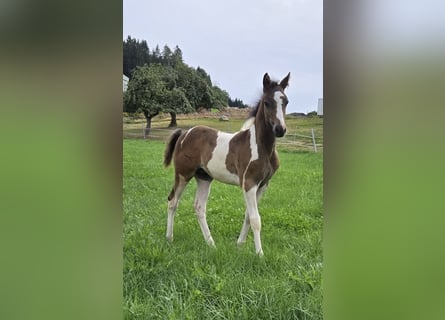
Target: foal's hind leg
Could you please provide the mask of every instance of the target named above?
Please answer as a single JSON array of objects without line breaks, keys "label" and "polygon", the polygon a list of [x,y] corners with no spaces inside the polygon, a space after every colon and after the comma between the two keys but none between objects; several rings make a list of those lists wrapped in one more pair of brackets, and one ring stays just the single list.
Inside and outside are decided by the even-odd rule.
[{"label": "foal's hind leg", "polygon": [[177,207],[180,198],[184,189],[188,182],[184,177],[180,175],[175,175],[175,184],[168,198],[168,210],[167,225],[167,229],[166,236],[167,240],[172,241],[173,239],[173,235],[174,217]]},{"label": "foal's hind leg", "polygon": [[[249,213],[247,209],[246,209],[245,213],[245,217],[244,221],[237,243],[238,246],[243,245],[246,241],[247,236],[249,231],[250,225]],[[268,184],[264,185],[257,191],[256,196],[257,204],[258,204],[260,200],[262,195],[265,191],[267,189],[267,185]]]},{"label": "foal's hind leg", "polygon": [[208,198],[211,184],[211,180],[207,179],[201,179],[196,177],[197,184],[197,188],[194,205],[195,210],[198,221],[205,240],[211,246],[216,246],[210,232],[206,219],[206,205]]}]

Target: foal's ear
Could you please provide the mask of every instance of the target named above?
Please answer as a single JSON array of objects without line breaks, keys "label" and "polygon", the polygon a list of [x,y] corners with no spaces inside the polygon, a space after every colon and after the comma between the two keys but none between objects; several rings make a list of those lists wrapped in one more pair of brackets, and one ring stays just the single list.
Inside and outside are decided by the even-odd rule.
[{"label": "foal's ear", "polygon": [[263,77],[263,88],[264,92],[268,87],[269,89],[271,82],[271,80],[269,76],[268,73],[265,73]]},{"label": "foal's ear", "polygon": [[279,84],[280,87],[284,90],[288,85],[289,80],[290,76],[290,71],[287,76],[284,79],[283,78]]}]

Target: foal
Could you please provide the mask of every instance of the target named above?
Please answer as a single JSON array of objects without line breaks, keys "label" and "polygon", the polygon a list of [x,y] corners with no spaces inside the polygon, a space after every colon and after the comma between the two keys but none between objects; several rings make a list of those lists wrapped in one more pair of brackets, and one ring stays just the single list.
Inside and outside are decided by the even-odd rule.
[{"label": "foal", "polygon": [[194,203],[194,207],[203,236],[209,245],[214,246],[214,241],[211,235],[206,219],[206,204],[208,199],[211,183],[213,179],[229,184],[238,185],[242,188],[246,204],[245,219],[238,240],[238,245],[245,243],[250,226],[252,227],[256,253],[263,256],[260,236],[261,220],[258,210],[258,202],[262,194],[266,189],[270,179],[279,167],[279,162],[275,148],[275,138],[284,136],[286,129],[284,118],[286,106],[289,102],[283,90],[288,86],[290,73],[278,83],[271,80],[267,72],[263,78],[263,96],[239,132],[232,134],[223,132],[204,126],[196,126],[184,132],[179,129],[172,134],[166,148],[164,158],[164,165],[168,166],[173,158],[175,169],[175,179],[174,186],[168,197],[167,239],[172,242],[173,234],[174,215],[181,195],[188,182],[195,176],[197,183],[197,190]]}]

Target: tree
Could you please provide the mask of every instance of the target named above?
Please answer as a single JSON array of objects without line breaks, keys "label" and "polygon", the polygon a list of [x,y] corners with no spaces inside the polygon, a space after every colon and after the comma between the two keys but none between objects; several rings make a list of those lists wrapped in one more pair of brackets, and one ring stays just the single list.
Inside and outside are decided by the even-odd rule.
[{"label": "tree", "polygon": [[145,131],[147,136],[150,131],[152,118],[162,112],[169,112],[172,117],[171,126],[176,126],[176,114],[192,112],[194,110],[186,96],[184,89],[176,86],[177,75],[173,68],[159,64],[151,64],[138,67],[134,70],[133,75],[128,84],[128,88],[124,95],[124,104],[127,112],[132,113],[139,111],[143,112],[147,122]]},{"label": "tree", "polygon": [[199,66],[198,66],[196,70],[197,74],[203,79],[204,79],[209,87],[212,87],[212,83],[211,78],[204,69]]},{"label": "tree", "polygon": [[217,86],[212,84],[211,78],[206,71],[202,68],[198,66],[196,70],[196,73],[200,79],[204,80],[207,86],[207,91],[205,92],[206,100],[204,100],[208,109],[212,107],[215,108],[220,109],[227,106],[229,101],[229,94]]},{"label": "tree", "polygon": [[212,104],[214,108],[220,109],[226,107],[228,104],[229,95],[226,91],[221,89],[217,86],[213,86],[212,89]]},{"label": "tree", "polygon": [[[158,44],[151,53],[145,40],[140,41],[129,36],[123,43],[123,72],[130,78],[128,90],[124,95],[124,109],[128,112],[142,111],[147,119],[147,126],[148,132],[151,125],[151,118],[162,111],[171,113],[171,126],[176,126],[176,113],[185,113],[204,108],[222,108],[231,103],[239,104],[243,102],[237,100],[233,101],[229,99],[228,93],[212,83],[210,75],[201,67],[193,68],[184,63],[181,49],[176,45],[172,52],[168,45],[164,45],[162,53]],[[132,82],[134,75],[136,79]]]},{"label": "tree", "polygon": [[241,99],[235,98],[233,101],[230,97],[227,104],[231,107],[244,108],[248,107]]},{"label": "tree", "polygon": [[162,52],[162,63],[166,65],[172,65],[172,52],[168,45],[165,45]]},{"label": "tree", "polygon": [[154,63],[161,63],[162,59],[162,56],[158,45],[157,44],[153,52],[152,53],[151,58],[151,62]]},{"label": "tree", "polygon": [[211,84],[209,85],[205,77],[203,77],[201,73],[183,63],[176,66],[175,70],[177,70],[178,74],[178,79],[177,86],[183,88],[185,92],[187,98],[194,109],[198,110],[201,108],[211,109],[212,105],[213,97],[212,88]]},{"label": "tree", "polygon": [[132,113],[139,111],[142,111],[147,121],[146,130],[146,134],[150,133],[151,123],[151,119],[158,114],[162,109],[161,101],[162,102],[165,89],[165,85],[162,81],[161,74],[160,65],[146,65],[142,67],[138,67],[134,70],[133,75],[128,84],[127,90],[124,95],[124,104],[127,112]]},{"label": "tree", "polygon": [[150,62],[151,58],[149,48],[147,42],[144,40],[140,41],[136,39],[131,38],[129,35],[123,43],[123,73],[131,79],[132,74],[131,73],[137,66],[141,66],[145,64]]},{"label": "tree", "polygon": [[173,53],[172,56],[173,65],[176,66],[183,63],[183,57],[182,50],[176,45]]},{"label": "tree", "polygon": [[165,111],[170,113],[171,119],[171,123],[170,121],[169,127],[177,127],[176,115],[179,113],[186,113],[193,112],[194,109],[187,98],[185,93],[182,88],[174,88],[170,91],[169,91],[165,98]]}]

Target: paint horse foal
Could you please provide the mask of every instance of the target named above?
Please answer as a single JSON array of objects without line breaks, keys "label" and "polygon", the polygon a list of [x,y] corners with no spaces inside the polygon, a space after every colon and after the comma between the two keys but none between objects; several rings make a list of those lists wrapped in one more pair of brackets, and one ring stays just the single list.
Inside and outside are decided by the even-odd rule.
[{"label": "paint horse foal", "polygon": [[284,118],[286,106],[289,101],[283,91],[288,85],[290,73],[279,83],[272,81],[267,73],[263,76],[263,96],[240,131],[233,134],[223,132],[204,126],[196,126],[183,133],[180,128],[172,134],[166,147],[163,165],[168,166],[173,159],[175,167],[175,179],[174,186],[168,197],[167,239],[171,241],[173,237],[174,216],[181,195],[188,182],[195,176],[197,183],[197,189],[194,206],[199,224],[206,242],[214,247],[214,241],[211,235],[206,219],[206,204],[208,199],[211,183],[213,179],[229,184],[238,185],[243,189],[246,206],[245,219],[237,243],[241,244],[245,243],[250,225],[252,227],[256,253],[263,256],[260,236],[261,220],[258,210],[258,202],[270,179],[279,167],[279,162],[275,148],[275,138],[284,136],[286,129]]}]

